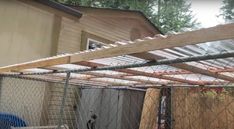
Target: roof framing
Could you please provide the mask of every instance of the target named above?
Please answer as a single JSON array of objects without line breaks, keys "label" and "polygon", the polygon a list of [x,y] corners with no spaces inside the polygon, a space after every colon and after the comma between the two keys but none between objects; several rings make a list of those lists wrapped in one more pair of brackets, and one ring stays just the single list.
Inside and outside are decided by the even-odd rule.
[{"label": "roof framing", "polygon": [[116,46],[118,45],[110,45],[109,47],[93,51],[86,51],[73,54],[66,55],[57,57],[53,57],[41,60],[36,60],[36,61],[19,64],[2,67],[0,67],[0,72],[17,71],[19,71],[25,69],[42,67],[46,67],[54,65],[67,64],[72,64],[77,63],[83,61],[87,61],[96,59],[112,57],[132,54],[145,52],[155,50],[165,49],[167,48],[178,47],[187,45],[191,45],[201,43],[221,40],[225,40],[234,38],[234,23],[230,23],[232,24],[219,25],[214,27],[197,30],[174,35],[166,36],[157,36],[152,38],[148,38],[144,40],[136,40],[134,43],[130,42],[123,42],[122,45]]},{"label": "roof framing", "polygon": [[[121,45],[112,44],[104,48],[96,50],[80,52],[78,53],[59,56],[34,61],[20,64],[13,65],[2,67],[0,67],[0,72],[19,71],[26,69],[35,68],[45,68],[51,66],[65,64],[76,64],[88,66],[90,67],[103,66],[103,64],[96,64],[86,61],[97,59],[113,57],[124,55],[130,55],[144,59],[149,60],[155,60],[162,59],[162,57],[154,55],[156,54],[146,53],[149,51],[164,49],[168,48],[179,47],[187,45],[192,45],[206,42],[222,40],[230,39],[234,38],[234,23],[231,24],[221,25],[209,28],[192,31],[174,35],[164,36],[160,35],[153,37],[148,37],[144,39],[134,41],[118,42],[118,44],[123,44]],[[234,78],[224,75],[218,74],[213,72],[189,65],[185,64],[172,64],[171,66],[181,69],[186,70],[191,72],[209,76],[228,81],[233,82]],[[151,77],[173,81],[191,84],[198,85],[204,84],[199,82],[166,76],[149,73],[135,70],[125,69],[121,70],[117,70],[115,71],[123,72],[129,74],[139,75],[144,76]],[[98,75],[103,77],[108,75]],[[117,77],[111,76],[112,79]]]},{"label": "roof framing", "polygon": [[[207,70],[202,69],[194,66],[183,63],[178,63],[180,64],[171,64],[170,66],[180,69],[181,69],[192,72],[193,73],[197,73],[212,77],[217,78],[228,81],[232,82],[234,81],[233,78],[228,76],[224,75],[214,72]],[[133,56],[144,59],[149,60],[157,60],[164,59],[163,57],[159,56],[149,53],[136,53],[138,54],[133,54]]]}]

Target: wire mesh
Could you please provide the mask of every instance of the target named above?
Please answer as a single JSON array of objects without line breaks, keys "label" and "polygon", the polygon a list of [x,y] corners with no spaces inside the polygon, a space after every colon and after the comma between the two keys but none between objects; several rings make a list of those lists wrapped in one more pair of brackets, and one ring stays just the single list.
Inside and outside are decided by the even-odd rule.
[{"label": "wire mesh", "polygon": [[[52,68],[62,69],[61,71],[51,70],[46,70],[46,72],[38,73],[30,71],[24,71],[25,74],[20,73],[14,74],[1,75],[0,114],[0,118],[5,115],[18,118],[13,120],[24,124],[18,125],[10,122],[6,123],[9,119],[2,118],[5,123],[16,128],[54,128],[62,129],[66,128],[73,129],[205,129],[232,129],[234,120],[233,115],[233,96],[234,91],[233,80],[234,76],[233,71],[233,52],[210,53],[204,56],[196,52],[198,56],[190,56],[187,51],[192,47],[188,46],[182,50],[185,54],[180,55],[180,58],[174,57],[169,60],[165,59],[157,61],[137,61],[131,60],[131,64],[126,61],[127,57],[114,59],[101,59],[78,63],[67,66],[56,66]],[[177,54],[181,49],[164,50],[160,53]],[[68,68],[72,66],[77,66],[75,70]],[[72,72],[70,77],[67,76],[67,72]],[[202,49],[198,47],[195,49]]]},{"label": "wire mesh", "polygon": [[60,83],[44,82],[36,80],[28,80],[20,78],[2,77],[1,82],[0,109],[0,117],[3,114],[9,114],[17,117],[26,123],[24,128],[11,123],[4,123],[15,128],[24,129],[38,128],[39,129],[57,129],[61,118],[62,120],[61,129],[145,129],[205,129],[203,128],[210,129],[233,129],[234,114],[233,110],[234,106],[234,89],[230,87],[229,88],[221,87],[174,87],[164,88],[160,87],[156,88],[139,89],[113,88],[105,88],[85,87],[81,85],[73,85],[69,84],[68,87],[64,107],[62,108],[63,114],[62,118],[60,112],[64,95],[64,84]]},{"label": "wire mesh", "polygon": [[[89,88],[83,88],[81,84],[80,86],[74,85],[68,85],[67,89],[67,93],[64,105],[62,109],[63,115],[61,119],[61,112],[62,102],[64,95],[64,84],[58,83],[54,83],[44,82],[33,80],[28,80],[20,78],[2,77],[1,89],[0,108],[0,112],[14,115],[18,117],[23,120],[28,128],[57,128],[59,124],[60,118],[62,121],[61,128],[78,129],[90,129],[99,128],[104,128],[108,129],[117,128],[138,128],[139,126],[140,119],[143,101],[144,101],[144,91],[120,89]],[[14,126],[19,127],[9,122],[7,126]],[[94,119],[94,115],[96,116],[95,121]],[[23,129],[27,127],[21,127]]]}]

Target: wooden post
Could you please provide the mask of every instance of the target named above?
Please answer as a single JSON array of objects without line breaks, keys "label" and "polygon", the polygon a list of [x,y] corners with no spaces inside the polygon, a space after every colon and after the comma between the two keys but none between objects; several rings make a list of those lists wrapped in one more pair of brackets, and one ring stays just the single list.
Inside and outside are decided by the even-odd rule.
[{"label": "wooden post", "polygon": [[159,102],[160,90],[161,89],[148,88],[150,89],[147,89],[145,96],[143,108],[141,118],[140,125],[139,129],[155,129],[157,126],[157,118]]}]

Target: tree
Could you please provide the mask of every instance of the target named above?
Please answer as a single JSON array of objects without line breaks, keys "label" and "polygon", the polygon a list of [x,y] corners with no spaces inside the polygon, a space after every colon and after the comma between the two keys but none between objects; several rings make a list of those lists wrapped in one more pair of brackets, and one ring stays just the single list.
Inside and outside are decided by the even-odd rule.
[{"label": "tree", "polygon": [[188,28],[194,28],[198,27],[199,23],[193,18],[192,11],[190,10],[191,4],[186,3],[186,1],[184,0],[158,0],[158,7],[157,14],[153,15],[153,16],[151,19],[156,25],[160,27],[163,32],[173,31],[178,32],[180,32]]},{"label": "tree", "polygon": [[224,6],[221,8],[222,12],[222,14],[220,15],[222,15],[224,19],[229,20],[233,20],[234,18],[234,0],[224,0],[223,2]]},{"label": "tree", "polygon": [[68,4],[77,5],[96,7],[105,8],[125,9],[130,10],[139,10],[143,12],[160,30],[165,33],[172,31],[178,32],[183,31],[184,28],[193,28],[197,27],[198,23],[197,22],[193,17],[192,12],[189,7],[192,6],[185,1],[187,0],[56,0],[56,1]]},{"label": "tree", "polygon": [[55,1],[61,3],[71,5],[79,5],[80,1],[81,0],[52,0],[50,1]]}]

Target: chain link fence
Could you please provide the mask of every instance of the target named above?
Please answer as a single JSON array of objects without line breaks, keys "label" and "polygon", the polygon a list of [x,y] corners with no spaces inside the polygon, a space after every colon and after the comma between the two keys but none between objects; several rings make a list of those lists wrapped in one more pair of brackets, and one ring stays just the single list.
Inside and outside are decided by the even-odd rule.
[{"label": "chain link fence", "polygon": [[0,109],[1,124],[6,127],[0,127],[6,129],[11,127],[14,129],[58,129],[56,128],[65,129],[205,129],[234,129],[234,114],[233,110],[234,106],[234,88],[216,87],[212,88],[206,87],[183,87],[151,88],[143,89],[135,88],[131,89],[121,88],[101,88],[95,87],[95,84],[89,86],[79,85],[65,84],[65,82],[50,82],[46,81],[30,80],[22,78],[12,77],[7,77],[1,76]]}]

